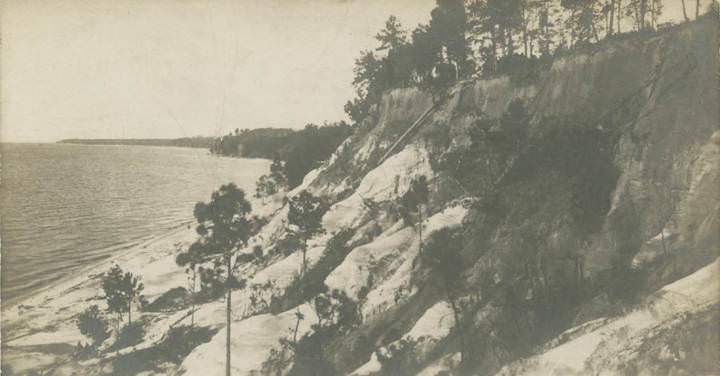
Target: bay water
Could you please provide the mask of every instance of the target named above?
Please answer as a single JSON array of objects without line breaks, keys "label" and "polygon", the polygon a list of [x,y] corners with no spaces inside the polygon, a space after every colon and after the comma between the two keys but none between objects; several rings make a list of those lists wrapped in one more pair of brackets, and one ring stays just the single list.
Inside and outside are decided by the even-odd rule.
[{"label": "bay water", "polygon": [[269,161],[258,159],[242,159],[211,156],[206,149],[135,146],[108,146],[57,144],[1,144],[2,172],[0,186],[1,239],[2,267],[0,271],[1,288],[0,293],[4,306],[22,299],[64,277],[151,238],[165,233],[177,227],[191,225],[194,204],[199,201],[208,201],[212,192],[222,184],[234,182],[250,196],[254,193],[255,180],[269,169]]}]

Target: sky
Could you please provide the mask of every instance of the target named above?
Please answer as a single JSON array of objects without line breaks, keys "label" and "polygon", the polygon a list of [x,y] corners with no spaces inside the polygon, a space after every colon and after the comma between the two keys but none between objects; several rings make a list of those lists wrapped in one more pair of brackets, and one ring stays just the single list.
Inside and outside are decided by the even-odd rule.
[{"label": "sky", "polygon": [[5,0],[2,15],[1,93],[2,97],[0,139],[4,142],[51,142],[66,138],[171,138],[201,135],[216,136],[237,128],[282,127],[302,128],[305,124],[346,119],[342,105],[355,94],[351,83],[354,60],[361,50],[377,47],[374,37],[390,14],[396,14],[404,24],[413,26],[428,19],[435,0],[250,0],[236,1],[184,0],[62,0],[56,1]]},{"label": "sky", "polygon": [[[428,19],[435,0],[57,0],[5,0],[0,15],[2,50],[0,57],[0,142],[52,142],[67,138],[167,138],[220,135],[236,128],[280,127],[301,128],[306,124],[346,119],[342,105],[355,94],[351,84],[353,64],[360,51],[376,47],[375,35],[390,14],[395,14],[408,29]],[[682,19],[680,0],[665,0],[665,19]],[[694,0],[686,0],[689,14],[694,15]]]}]

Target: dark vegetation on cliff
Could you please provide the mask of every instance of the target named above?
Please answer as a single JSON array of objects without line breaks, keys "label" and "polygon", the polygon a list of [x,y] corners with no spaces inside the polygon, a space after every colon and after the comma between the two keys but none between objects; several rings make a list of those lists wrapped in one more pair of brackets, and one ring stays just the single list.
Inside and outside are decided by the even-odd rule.
[{"label": "dark vegetation on cliff", "polygon": [[[672,182],[676,191],[690,192],[698,151],[717,129],[717,110],[699,97],[717,99],[716,86],[708,92],[704,82],[718,74],[715,50],[701,46],[717,45],[717,34],[704,33],[715,26],[716,14],[685,27],[655,32],[660,1],[601,2],[595,1],[438,1],[429,24],[418,26],[409,42],[393,16],[377,37],[385,57],[363,52],[356,69],[357,98],[346,107],[355,125],[340,123],[296,131],[237,131],[216,141],[212,151],[222,155],[274,158],[270,173],[259,181],[259,198],[298,186],[308,172],[335,154],[301,192],[281,202],[288,207],[277,239],[238,255],[267,222],[253,216],[244,192],[231,185],[221,187],[207,204],[196,205],[198,241],[179,254],[176,262],[192,274],[191,306],[225,297],[226,326],[230,328],[232,290],[250,289],[254,312],[278,315],[292,311],[296,320],[262,364],[264,374],[315,375],[348,374],[374,358],[380,365],[375,375],[411,375],[455,352],[460,359],[446,367],[445,374],[493,374],[512,361],[528,356],[569,328],[595,319],[616,317],[637,308],[653,289],[690,274],[714,259],[717,235],[710,232],[718,212],[689,206],[692,216],[676,208],[687,204],[662,186]],[[384,275],[370,273],[356,297],[328,287],[327,278],[356,250],[389,233],[392,225],[407,231],[419,252],[406,272],[414,293],[396,290],[394,304],[367,318],[361,309]],[[400,149],[390,147],[398,139],[425,152],[433,176],[417,175],[415,170],[383,171],[396,187],[385,201],[362,198],[353,210],[368,210],[356,224],[333,229],[315,263],[306,263],[311,241],[325,233],[323,217],[333,205],[348,199],[367,176]],[[263,285],[248,289],[246,277],[233,274],[284,259],[298,254],[298,270],[289,286],[262,297]],[[433,343],[405,336],[430,308],[443,301],[450,305],[453,324],[447,335]],[[647,340],[679,338],[678,346],[693,347],[692,338],[678,333],[685,328],[710,344],[718,336],[702,332],[717,327],[708,311],[693,321],[682,316],[677,332],[664,328]],[[209,329],[193,327],[178,327],[164,337],[163,345],[175,344],[175,363],[215,334]],[[663,371],[677,367],[702,373],[712,368],[709,352],[694,348],[682,362],[669,364],[667,358],[649,365],[638,361],[628,365],[627,373],[654,366]],[[454,205],[468,209],[459,226],[442,228],[423,236],[424,220]],[[109,332],[95,307],[81,316],[81,330],[100,343]],[[637,266],[637,256],[660,234],[663,252],[646,267]],[[138,287],[125,286],[116,313],[130,315]],[[621,14],[634,18],[635,37],[614,36]],[[300,334],[301,306],[312,306],[317,316],[309,332]],[[429,106],[433,111],[415,134],[406,132]],[[664,349],[650,341],[641,350],[652,361]],[[547,21],[559,6],[571,13],[561,24]],[[116,340],[124,347],[137,342],[130,333]],[[388,256],[371,266],[380,269],[397,261]],[[471,59],[472,43],[479,43],[482,59]],[[557,41],[557,33],[570,33],[570,43]],[[605,30],[607,52],[596,44]],[[397,191],[401,177],[409,180],[406,191]],[[665,242],[666,231],[683,234]],[[228,334],[226,345],[229,370],[231,341]],[[409,245],[402,244],[398,253],[410,253]],[[159,299],[144,308],[165,306]]]},{"label": "dark vegetation on cliff", "polygon": [[[691,253],[668,255],[669,240],[662,239],[665,257],[648,268],[637,267],[637,256],[651,237],[664,236],[668,208],[678,204],[678,199],[663,192],[659,180],[645,186],[646,179],[665,179],[673,168],[686,172],[656,154],[663,143],[677,151],[686,142],[706,143],[716,126],[706,115],[717,114],[704,99],[687,105],[697,109],[691,116],[695,141],[659,134],[679,124],[666,118],[676,105],[660,106],[693,97],[716,98],[716,94],[693,85],[700,76],[712,80],[717,71],[716,56],[702,45],[717,45],[714,14],[685,29],[669,28],[657,34],[644,29],[631,37],[613,37],[602,47],[586,45],[578,48],[581,57],[610,50],[634,61],[627,72],[617,71],[617,77],[564,52],[557,72],[540,71],[536,81],[513,80],[462,86],[427,126],[408,138],[406,144],[419,143],[430,152],[429,160],[437,174],[428,210],[435,213],[452,197],[472,196],[476,198],[460,232],[441,240],[447,252],[457,237],[462,249],[454,271],[463,277],[459,284],[442,277],[442,260],[418,264],[412,272],[420,292],[403,305],[370,322],[357,323],[346,338],[333,338],[323,356],[346,373],[358,368],[374,353],[383,367],[377,374],[414,374],[444,353],[423,353],[418,344],[401,338],[426,309],[443,297],[459,301],[455,328],[440,347],[446,351],[459,351],[462,355],[457,373],[492,374],[509,361],[532,354],[536,347],[572,326],[601,317],[616,316],[634,308],[654,289],[686,275],[716,258],[701,246]],[[396,140],[429,102],[414,90],[397,90],[383,94],[331,168],[323,171],[318,184],[361,176],[376,166],[387,146],[378,146],[364,165],[354,165],[353,158],[372,138]],[[575,92],[584,79],[598,89],[581,100],[567,97],[575,94],[553,94],[548,90]],[[500,102],[501,112],[488,113],[478,110],[490,100]],[[644,183],[642,188],[632,188],[619,178],[624,174]],[[397,340],[390,356],[375,349]],[[648,163],[639,177],[630,165]],[[512,91],[523,93],[527,97],[506,101]],[[711,367],[706,355],[698,367]],[[629,45],[647,48],[636,53]],[[537,83],[539,93],[528,88]],[[711,232],[702,236],[717,239]],[[680,156],[675,163],[686,163]]]},{"label": "dark vegetation on cliff", "polygon": [[[236,129],[235,132],[215,139],[210,149],[213,154],[249,158],[259,158],[272,159],[278,162],[286,179],[282,182],[292,188],[300,184],[307,173],[318,166],[320,162],[326,160],[350,134],[352,130],[350,126],[344,122],[319,125],[307,124],[304,129],[298,131],[287,129]],[[278,190],[269,189],[272,194]],[[283,185],[280,181],[277,185]]]}]

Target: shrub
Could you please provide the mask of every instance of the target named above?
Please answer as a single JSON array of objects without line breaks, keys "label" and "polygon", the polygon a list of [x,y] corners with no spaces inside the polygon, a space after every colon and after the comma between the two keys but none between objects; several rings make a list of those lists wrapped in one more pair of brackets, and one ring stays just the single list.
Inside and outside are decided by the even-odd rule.
[{"label": "shrub", "polygon": [[286,174],[286,164],[276,156],[273,161],[270,167],[270,173],[260,177],[256,184],[256,191],[255,198],[261,198],[273,195],[282,190],[287,189],[288,182]]},{"label": "shrub", "polygon": [[261,370],[263,375],[278,376],[285,375],[292,364],[294,348],[292,341],[287,338],[281,338],[277,347],[272,348],[267,359],[263,362]]},{"label": "shrub", "polygon": [[408,376],[415,375],[420,367],[415,352],[416,342],[412,340],[401,339],[397,342],[389,346],[387,353],[380,351],[376,351],[377,360],[382,364],[381,374],[385,375],[402,376]]},{"label": "shrub", "polygon": [[306,271],[305,275],[302,279],[298,277],[294,278],[291,284],[286,290],[282,297],[276,300],[273,305],[272,312],[281,312],[299,304],[322,292],[325,287],[324,280],[336,267],[340,265],[352,248],[348,243],[355,234],[355,229],[343,229],[334,234],[327,244],[325,251],[318,261],[310,268]]},{"label": "shrub", "polygon": [[136,321],[124,327],[120,332],[114,344],[111,346],[110,351],[114,351],[141,343],[145,335],[145,328],[143,323]]},{"label": "shrub", "polygon": [[357,304],[342,291],[338,290],[317,295],[313,301],[317,317],[317,323],[312,325],[312,331],[306,334],[294,343],[286,338],[281,339],[277,347],[272,349],[269,357],[263,365],[263,369],[266,374],[311,375],[325,375],[330,376],[339,374],[328,352],[328,348],[334,339],[345,335],[359,324],[360,318]]},{"label": "shrub", "polygon": [[200,278],[200,290],[197,295],[198,301],[206,301],[218,298],[224,293],[226,288],[225,279],[225,272],[216,268],[208,267],[200,267],[198,271]]},{"label": "shrub", "polygon": [[[414,178],[413,179],[408,190],[400,199],[400,213],[406,225],[413,225],[420,220],[422,220],[421,205],[428,204],[429,196],[428,182],[426,176],[422,175]],[[414,216],[418,216],[417,220]]]},{"label": "shrub", "polygon": [[158,349],[166,359],[176,364],[181,362],[193,349],[199,345],[210,341],[215,332],[209,328],[185,326],[178,326],[170,329],[160,344]]},{"label": "shrub", "polygon": [[100,344],[108,337],[108,324],[100,312],[98,305],[92,305],[79,315],[77,321],[77,326],[82,334],[92,339],[94,347]]},{"label": "shrub", "polygon": [[151,312],[174,312],[186,308],[193,298],[188,291],[188,290],[182,287],[177,287],[169,290],[150,303],[145,306],[144,310]]}]

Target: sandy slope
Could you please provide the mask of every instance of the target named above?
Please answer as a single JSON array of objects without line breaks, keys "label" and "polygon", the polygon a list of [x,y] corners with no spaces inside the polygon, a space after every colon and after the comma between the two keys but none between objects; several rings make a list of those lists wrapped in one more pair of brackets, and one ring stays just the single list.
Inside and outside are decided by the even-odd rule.
[{"label": "sandy slope", "polygon": [[[716,261],[688,276],[666,286],[651,295],[643,306],[629,313],[556,346],[534,357],[516,362],[503,368],[498,375],[580,375],[601,373],[612,374],[614,368],[619,366],[637,356],[646,339],[651,338],[653,333],[678,324],[677,319],[705,311],[720,302],[720,258]],[[610,360],[611,364],[603,364],[602,368],[596,370],[593,366],[599,359]]]}]

